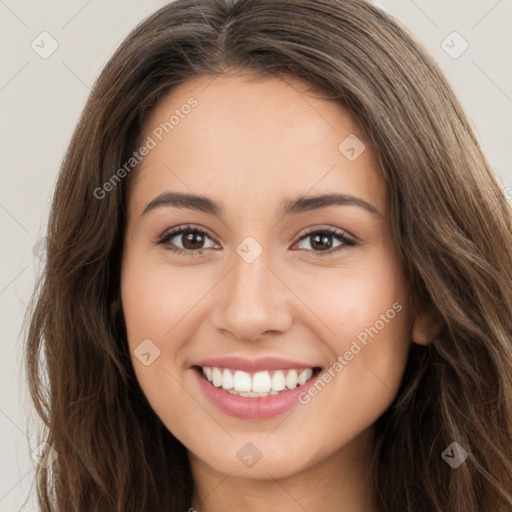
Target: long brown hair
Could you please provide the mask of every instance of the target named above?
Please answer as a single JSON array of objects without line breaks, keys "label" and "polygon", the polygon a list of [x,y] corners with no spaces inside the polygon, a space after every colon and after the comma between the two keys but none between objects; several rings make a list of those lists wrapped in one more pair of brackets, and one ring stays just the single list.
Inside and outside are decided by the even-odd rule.
[{"label": "long brown hair", "polygon": [[[139,387],[129,357],[119,287],[127,185],[135,171],[112,186],[102,199],[97,192],[129,158],[138,145],[142,123],[164,94],[192,77],[246,70],[264,78],[293,76],[320,88],[355,114],[377,154],[390,196],[392,227],[401,253],[415,311],[428,310],[442,328],[427,347],[413,344],[401,387],[391,407],[377,420],[372,468],[375,510],[382,512],[458,511],[471,512],[512,510],[512,211],[450,86],[431,57],[394,19],[364,0],[178,0],[163,7],[132,31],[105,67],[95,85],[72,138],[58,178],[48,226],[47,265],[32,298],[26,348],[26,368],[32,399],[45,427],[43,437],[59,454],[49,469],[37,469],[38,496],[42,511],[184,511],[190,506],[193,484],[185,447],[162,425]],[[455,441],[468,453],[468,459],[454,470],[440,456]]]}]

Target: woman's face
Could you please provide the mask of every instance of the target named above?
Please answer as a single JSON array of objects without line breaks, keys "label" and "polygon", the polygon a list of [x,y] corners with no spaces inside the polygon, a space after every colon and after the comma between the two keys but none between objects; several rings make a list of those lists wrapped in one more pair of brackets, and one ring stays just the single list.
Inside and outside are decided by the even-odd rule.
[{"label": "woman's face", "polygon": [[[313,98],[315,92],[298,80],[250,81],[240,76],[223,76],[187,82],[172,91],[157,106],[144,128],[141,155],[146,155],[130,191],[122,271],[122,298],[132,362],[138,379],[149,403],[168,429],[187,447],[193,459],[217,471],[256,478],[281,478],[349,452],[368,441],[372,425],[391,403],[400,384],[414,326],[409,305],[408,291],[392,236],[384,181],[379,175],[374,153],[347,111],[333,101]],[[178,227],[190,230],[173,233]]]}]

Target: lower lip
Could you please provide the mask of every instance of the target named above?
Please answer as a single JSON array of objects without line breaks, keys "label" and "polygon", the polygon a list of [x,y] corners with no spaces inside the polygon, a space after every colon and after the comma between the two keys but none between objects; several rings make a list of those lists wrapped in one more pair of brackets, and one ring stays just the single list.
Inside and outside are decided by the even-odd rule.
[{"label": "lower lip", "polygon": [[275,395],[271,395],[264,397],[243,397],[229,393],[221,387],[217,388],[204,377],[200,369],[194,368],[202,390],[215,406],[216,406],[223,412],[231,416],[242,419],[263,419],[273,417],[283,413],[291,409],[299,403],[298,397],[304,391],[312,385],[321,372],[319,372],[304,384],[291,390],[282,391]]}]

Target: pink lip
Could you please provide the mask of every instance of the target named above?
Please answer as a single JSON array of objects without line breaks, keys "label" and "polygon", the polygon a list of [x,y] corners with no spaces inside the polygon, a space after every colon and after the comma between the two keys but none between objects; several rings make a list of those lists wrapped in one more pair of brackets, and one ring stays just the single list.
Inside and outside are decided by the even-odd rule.
[{"label": "pink lip", "polygon": [[322,367],[319,365],[272,357],[265,357],[251,360],[236,356],[226,356],[224,357],[210,358],[193,363],[191,366],[204,366],[211,367],[226,368],[245,371],[251,373],[267,370],[292,369],[303,369],[317,367]]},{"label": "pink lip", "polygon": [[282,391],[276,395],[270,395],[266,397],[243,397],[232,394],[220,387],[218,388],[214,386],[203,376],[201,369],[194,367],[194,372],[202,390],[212,403],[219,409],[226,414],[240,419],[257,420],[273,417],[283,413],[291,409],[299,403],[299,395],[312,385],[321,374],[320,371],[304,384],[291,390]]}]

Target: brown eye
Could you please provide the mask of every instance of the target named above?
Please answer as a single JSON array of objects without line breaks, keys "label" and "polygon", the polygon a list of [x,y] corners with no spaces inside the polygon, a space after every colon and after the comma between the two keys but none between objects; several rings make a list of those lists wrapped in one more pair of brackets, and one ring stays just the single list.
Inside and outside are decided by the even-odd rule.
[{"label": "brown eye", "polygon": [[[204,246],[208,239],[211,240],[208,234],[204,231],[197,228],[187,226],[177,228],[166,233],[157,241],[157,244],[164,245],[167,249],[180,254],[189,252],[187,253],[201,254],[203,249],[209,248]],[[214,243],[209,247],[215,247],[215,243]]]},{"label": "brown eye", "polygon": [[[318,254],[315,254],[321,256],[327,254],[331,254],[345,247],[350,247],[356,245],[354,241],[346,237],[345,233],[329,228],[322,228],[311,231],[302,236],[298,243],[304,240],[310,240],[308,244],[310,247],[301,247],[300,249],[311,251]],[[334,245],[333,239],[338,240],[339,244],[338,245]]]}]

